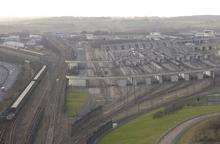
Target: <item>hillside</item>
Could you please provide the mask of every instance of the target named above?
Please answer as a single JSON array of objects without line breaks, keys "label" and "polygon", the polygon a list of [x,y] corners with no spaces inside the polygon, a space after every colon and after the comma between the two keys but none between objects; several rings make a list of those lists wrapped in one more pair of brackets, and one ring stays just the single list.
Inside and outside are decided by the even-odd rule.
[{"label": "hillside", "polygon": [[0,21],[0,32],[3,33],[8,32],[21,31],[25,30],[35,32],[66,32],[71,33],[76,32],[87,31],[91,32],[92,31],[100,30],[112,32],[132,32],[143,33],[155,31],[170,32],[176,32],[177,30],[182,32],[186,32],[194,30],[201,30],[207,28],[213,29],[219,32],[220,26],[220,16],[189,16],[185,17],[174,17],[170,18],[148,17],[125,18],[121,18],[99,17],[100,18],[93,17],[89,18],[87,17],[81,18],[83,17],[59,17],[41,18],[31,19],[29,18],[26,20],[23,19],[15,21]]}]

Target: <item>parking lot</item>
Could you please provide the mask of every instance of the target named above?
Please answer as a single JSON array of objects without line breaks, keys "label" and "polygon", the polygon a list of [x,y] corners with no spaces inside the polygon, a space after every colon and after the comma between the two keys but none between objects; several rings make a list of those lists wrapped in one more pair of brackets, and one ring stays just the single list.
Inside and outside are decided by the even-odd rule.
[{"label": "parking lot", "polygon": [[0,62],[0,88],[1,86],[0,95],[0,100],[4,99],[5,95],[5,92],[12,87],[12,86],[15,82],[17,78],[18,74],[20,70],[19,71],[19,66],[17,66],[17,65],[4,62]]}]

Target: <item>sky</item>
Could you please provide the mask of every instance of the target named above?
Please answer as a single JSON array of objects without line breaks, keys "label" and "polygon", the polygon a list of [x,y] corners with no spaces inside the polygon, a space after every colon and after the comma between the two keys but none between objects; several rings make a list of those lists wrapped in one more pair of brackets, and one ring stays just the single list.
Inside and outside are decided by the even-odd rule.
[{"label": "sky", "polygon": [[107,16],[118,17],[152,16],[167,17],[182,16],[197,15],[220,15],[220,0],[0,0],[0,17],[36,17],[61,16],[69,16],[102,17],[109,17]]}]

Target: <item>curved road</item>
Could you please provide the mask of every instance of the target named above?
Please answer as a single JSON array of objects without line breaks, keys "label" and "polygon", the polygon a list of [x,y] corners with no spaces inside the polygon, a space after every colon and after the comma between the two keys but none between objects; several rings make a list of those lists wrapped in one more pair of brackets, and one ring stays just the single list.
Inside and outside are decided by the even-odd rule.
[{"label": "curved road", "polygon": [[181,123],[174,128],[172,129],[167,133],[160,139],[159,144],[172,144],[174,142],[175,138],[179,136],[180,133],[181,135],[181,131],[182,132],[186,129],[193,125],[206,119],[210,117],[211,117],[215,116],[220,115],[220,113],[215,113],[213,114],[209,114],[195,117],[182,123]]}]

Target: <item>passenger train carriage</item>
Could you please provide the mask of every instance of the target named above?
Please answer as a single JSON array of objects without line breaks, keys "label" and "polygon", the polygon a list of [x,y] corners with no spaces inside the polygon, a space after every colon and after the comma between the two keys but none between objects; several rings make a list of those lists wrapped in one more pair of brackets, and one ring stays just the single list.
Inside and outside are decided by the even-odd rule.
[{"label": "passenger train carriage", "polygon": [[6,119],[9,120],[13,119],[19,111],[24,104],[28,97],[34,89],[38,84],[42,78],[46,71],[47,67],[45,64],[35,76],[32,81],[28,84],[24,90],[19,96],[12,104],[8,109],[6,112]]}]

